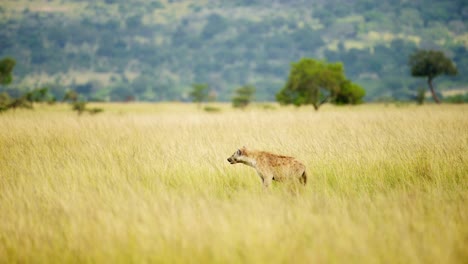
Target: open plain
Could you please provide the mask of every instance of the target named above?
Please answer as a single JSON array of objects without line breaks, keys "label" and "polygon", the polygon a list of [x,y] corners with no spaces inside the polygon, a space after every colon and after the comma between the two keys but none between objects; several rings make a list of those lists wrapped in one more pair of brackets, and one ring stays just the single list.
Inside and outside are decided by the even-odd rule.
[{"label": "open plain", "polygon": [[[0,263],[302,263],[465,263],[468,259],[468,105],[364,105],[352,107],[325,106],[316,113],[311,107],[293,108],[253,106],[245,111],[231,109],[230,105],[219,104],[221,112],[209,113],[197,109],[196,105],[179,103],[153,104],[99,104],[105,112],[95,115],[77,115],[66,105],[37,105],[34,110],[17,110],[0,114]],[[293,189],[275,182],[270,190],[264,191],[254,170],[245,166],[231,166],[225,159],[243,145],[253,148],[296,157],[306,165],[309,179],[306,188]]]}]

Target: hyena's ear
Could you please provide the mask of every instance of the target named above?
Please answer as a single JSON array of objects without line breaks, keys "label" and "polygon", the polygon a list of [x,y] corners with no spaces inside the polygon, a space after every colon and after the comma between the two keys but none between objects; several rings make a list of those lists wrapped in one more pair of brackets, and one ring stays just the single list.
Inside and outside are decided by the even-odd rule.
[{"label": "hyena's ear", "polygon": [[244,146],[238,150],[238,155],[242,155],[245,154],[246,151],[246,147]]}]

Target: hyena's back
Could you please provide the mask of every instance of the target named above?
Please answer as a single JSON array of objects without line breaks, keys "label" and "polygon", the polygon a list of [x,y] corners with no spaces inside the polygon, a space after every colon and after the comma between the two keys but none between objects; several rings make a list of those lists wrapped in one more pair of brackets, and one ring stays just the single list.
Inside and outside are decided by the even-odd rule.
[{"label": "hyena's back", "polygon": [[280,181],[284,180],[288,178],[299,178],[301,183],[306,184],[307,180],[307,174],[305,170],[305,166],[300,162],[293,157],[278,155],[266,152],[259,152],[256,156],[259,171],[269,172],[273,174],[274,180]]}]

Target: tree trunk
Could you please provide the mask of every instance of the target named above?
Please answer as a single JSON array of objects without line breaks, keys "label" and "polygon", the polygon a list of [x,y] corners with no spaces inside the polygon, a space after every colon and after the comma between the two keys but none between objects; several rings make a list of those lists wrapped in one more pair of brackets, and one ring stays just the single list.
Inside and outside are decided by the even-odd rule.
[{"label": "tree trunk", "polygon": [[317,103],[319,104],[315,103],[313,104],[315,111],[318,111],[319,107],[323,104],[327,102],[329,98],[329,96],[326,96],[324,99],[319,102]]},{"label": "tree trunk", "polygon": [[428,83],[432,96],[434,100],[437,104],[440,104],[440,100],[437,96],[432,83],[432,79],[430,76],[428,79]]}]

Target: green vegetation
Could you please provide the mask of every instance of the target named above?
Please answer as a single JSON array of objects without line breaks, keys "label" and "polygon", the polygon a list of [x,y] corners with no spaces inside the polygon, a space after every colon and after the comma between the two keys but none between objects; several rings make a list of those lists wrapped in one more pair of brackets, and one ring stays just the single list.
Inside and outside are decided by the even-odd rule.
[{"label": "green vegetation", "polygon": [[79,94],[75,91],[74,90],[70,90],[65,93],[65,95],[62,101],[70,103],[72,107],[72,110],[77,112],[79,116],[80,115],[85,112],[89,112],[91,114],[96,114],[104,111],[102,110],[104,109],[98,107],[90,108],[87,106],[88,102],[81,99]]},{"label": "green vegetation", "polygon": [[417,103],[417,104],[421,105],[424,104],[425,98],[425,93],[426,89],[422,87],[421,87],[417,89],[417,94],[415,99]]},{"label": "green vegetation", "polygon": [[193,102],[197,103],[198,107],[199,108],[200,108],[202,103],[208,101],[209,97],[209,88],[207,84],[193,84],[192,86],[192,90],[190,93],[190,98],[191,96]]},{"label": "green vegetation", "polygon": [[440,103],[440,100],[437,96],[435,90],[433,86],[433,79],[442,74],[451,75],[457,75],[457,68],[450,59],[445,56],[443,52],[439,51],[429,50],[419,50],[410,56],[409,60],[409,64],[411,68],[411,72],[412,76],[419,77],[427,77],[427,81],[433,98],[436,103]]},{"label": "green vegetation", "polygon": [[33,103],[45,103],[54,104],[56,100],[54,96],[50,94],[48,88],[44,87],[44,88],[35,89],[30,91],[23,94],[17,98],[11,98],[8,93],[2,92],[0,98],[0,112],[5,111],[9,109],[23,108],[32,109],[33,107]]},{"label": "green vegetation", "polygon": [[337,92],[336,96],[334,97],[332,102],[339,105],[350,104],[354,105],[358,104],[363,103],[363,99],[366,93],[366,91],[359,85],[348,80],[344,80],[340,85],[340,89]]},{"label": "green vegetation", "polygon": [[321,61],[305,58],[296,63],[292,63],[289,77],[287,83],[277,95],[277,100],[283,104],[292,104],[299,106],[309,104],[313,105],[315,110],[318,110],[321,105],[328,101],[340,104],[345,104],[350,103],[355,104],[360,103],[365,92],[362,88],[346,79],[342,63],[329,63],[325,61]]},{"label": "green vegetation", "polygon": [[0,93],[0,112],[2,112],[8,110],[10,106],[11,102],[11,98],[7,93],[3,92],[4,93]]},{"label": "green vegetation", "polygon": [[5,58],[1,60],[0,61],[0,85],[6,85],[11,83],[13,79],[12,72],[16,64],[16,62],[14,59],[10,58]]},{"label": "green vegetation", "polygon": [[80,115],[85,112],[87,112],[93,115],[99,113],[103,112],[104,110],[101,108],[93,107],[95,108],[88,108],[87,105],[88,103],[84,101],[76,101],[72,103],[72,109],[78,113],[78,115]]},{"label": "green vegetation", "polygon": [[305,57],[344,63],[347,78],[366,89],[366,101],[389,97],[395,100],[413,100],[424,81],[411,77],[407,59],[416,49],[433,49],[443,51],[457,66],[460,72],[455,78],[437,77],[437,87],[442,91],[452,88],[462,88],[468,85],[468,39],[466,1],[458,0],[437,2],[426,0],[404,1],[387,0],[371,2],[367,0],[349,1],[344,0],[314,1],[295,0],[203,1],[186,0],[174,1],[132,1],[110,0],[82,1],[75,0],[51,1],[46,0],[24,1],[3,0],[1,5],[0,22],[0,57],[10,56],[19,62],[14,71],[15,79],[8,87],[0,86],[0,92],[8,92],[13,98],[36,87],[49,87],[56,98],[62,98],[65,90],[74,89],[89,100],[110,101],[190,101],[189,92],[193,83],[207,83],[222,101],[230,101],[234,90],[247,83],[256,87],[256,99],[260,101],[272,101],[287,79],[290,63]]},{"label": "green vegetation", "polygon": [[232,100],[233,107],[238,108],[244,109],[245,108],[253,101],[256,88],[250,85],[246,85],[241,87],[240,87],[235,90],[235,94]]},{"label": "green vegetation", "polygon": [[468,93],[464,93],[466,94],[459,94],[448,96],[444,98],[444,102],[451,103],[460,104],[464,103],[468,103]]},{"label": "green vegetation", "polygon": [[207,106],[203,107],[203,110],[207,112],[216,113],[221,111],[221,108],[213,106]]},{"label": "green vegetation", "polygon": [[[193,104],[89,103],[93,107],[105,107],[105,112],[97,116],[82,115],[79,119],[69,113],[69,104],[58,103],[51,106],[39,106],[33,111],[8,111],[0,116],[0,263],[360,263],[464,263],[468,258],[468,176],[467,105],[431,105],[398,107],[370,104],[347,108],[325,105],[314,115],[312,107],[283,107],[273,112],[254,107],[241,111],[234,110],[229,103],[216,105],[224,110],[216,115],[197,110]],[[253,148],[296,157],[308,167],[309,185],[295,193],[283,184],[274,183],[269,192],[263,192],[256,172],[244,166],[232,166],[225,159],[243,144]]]}]

